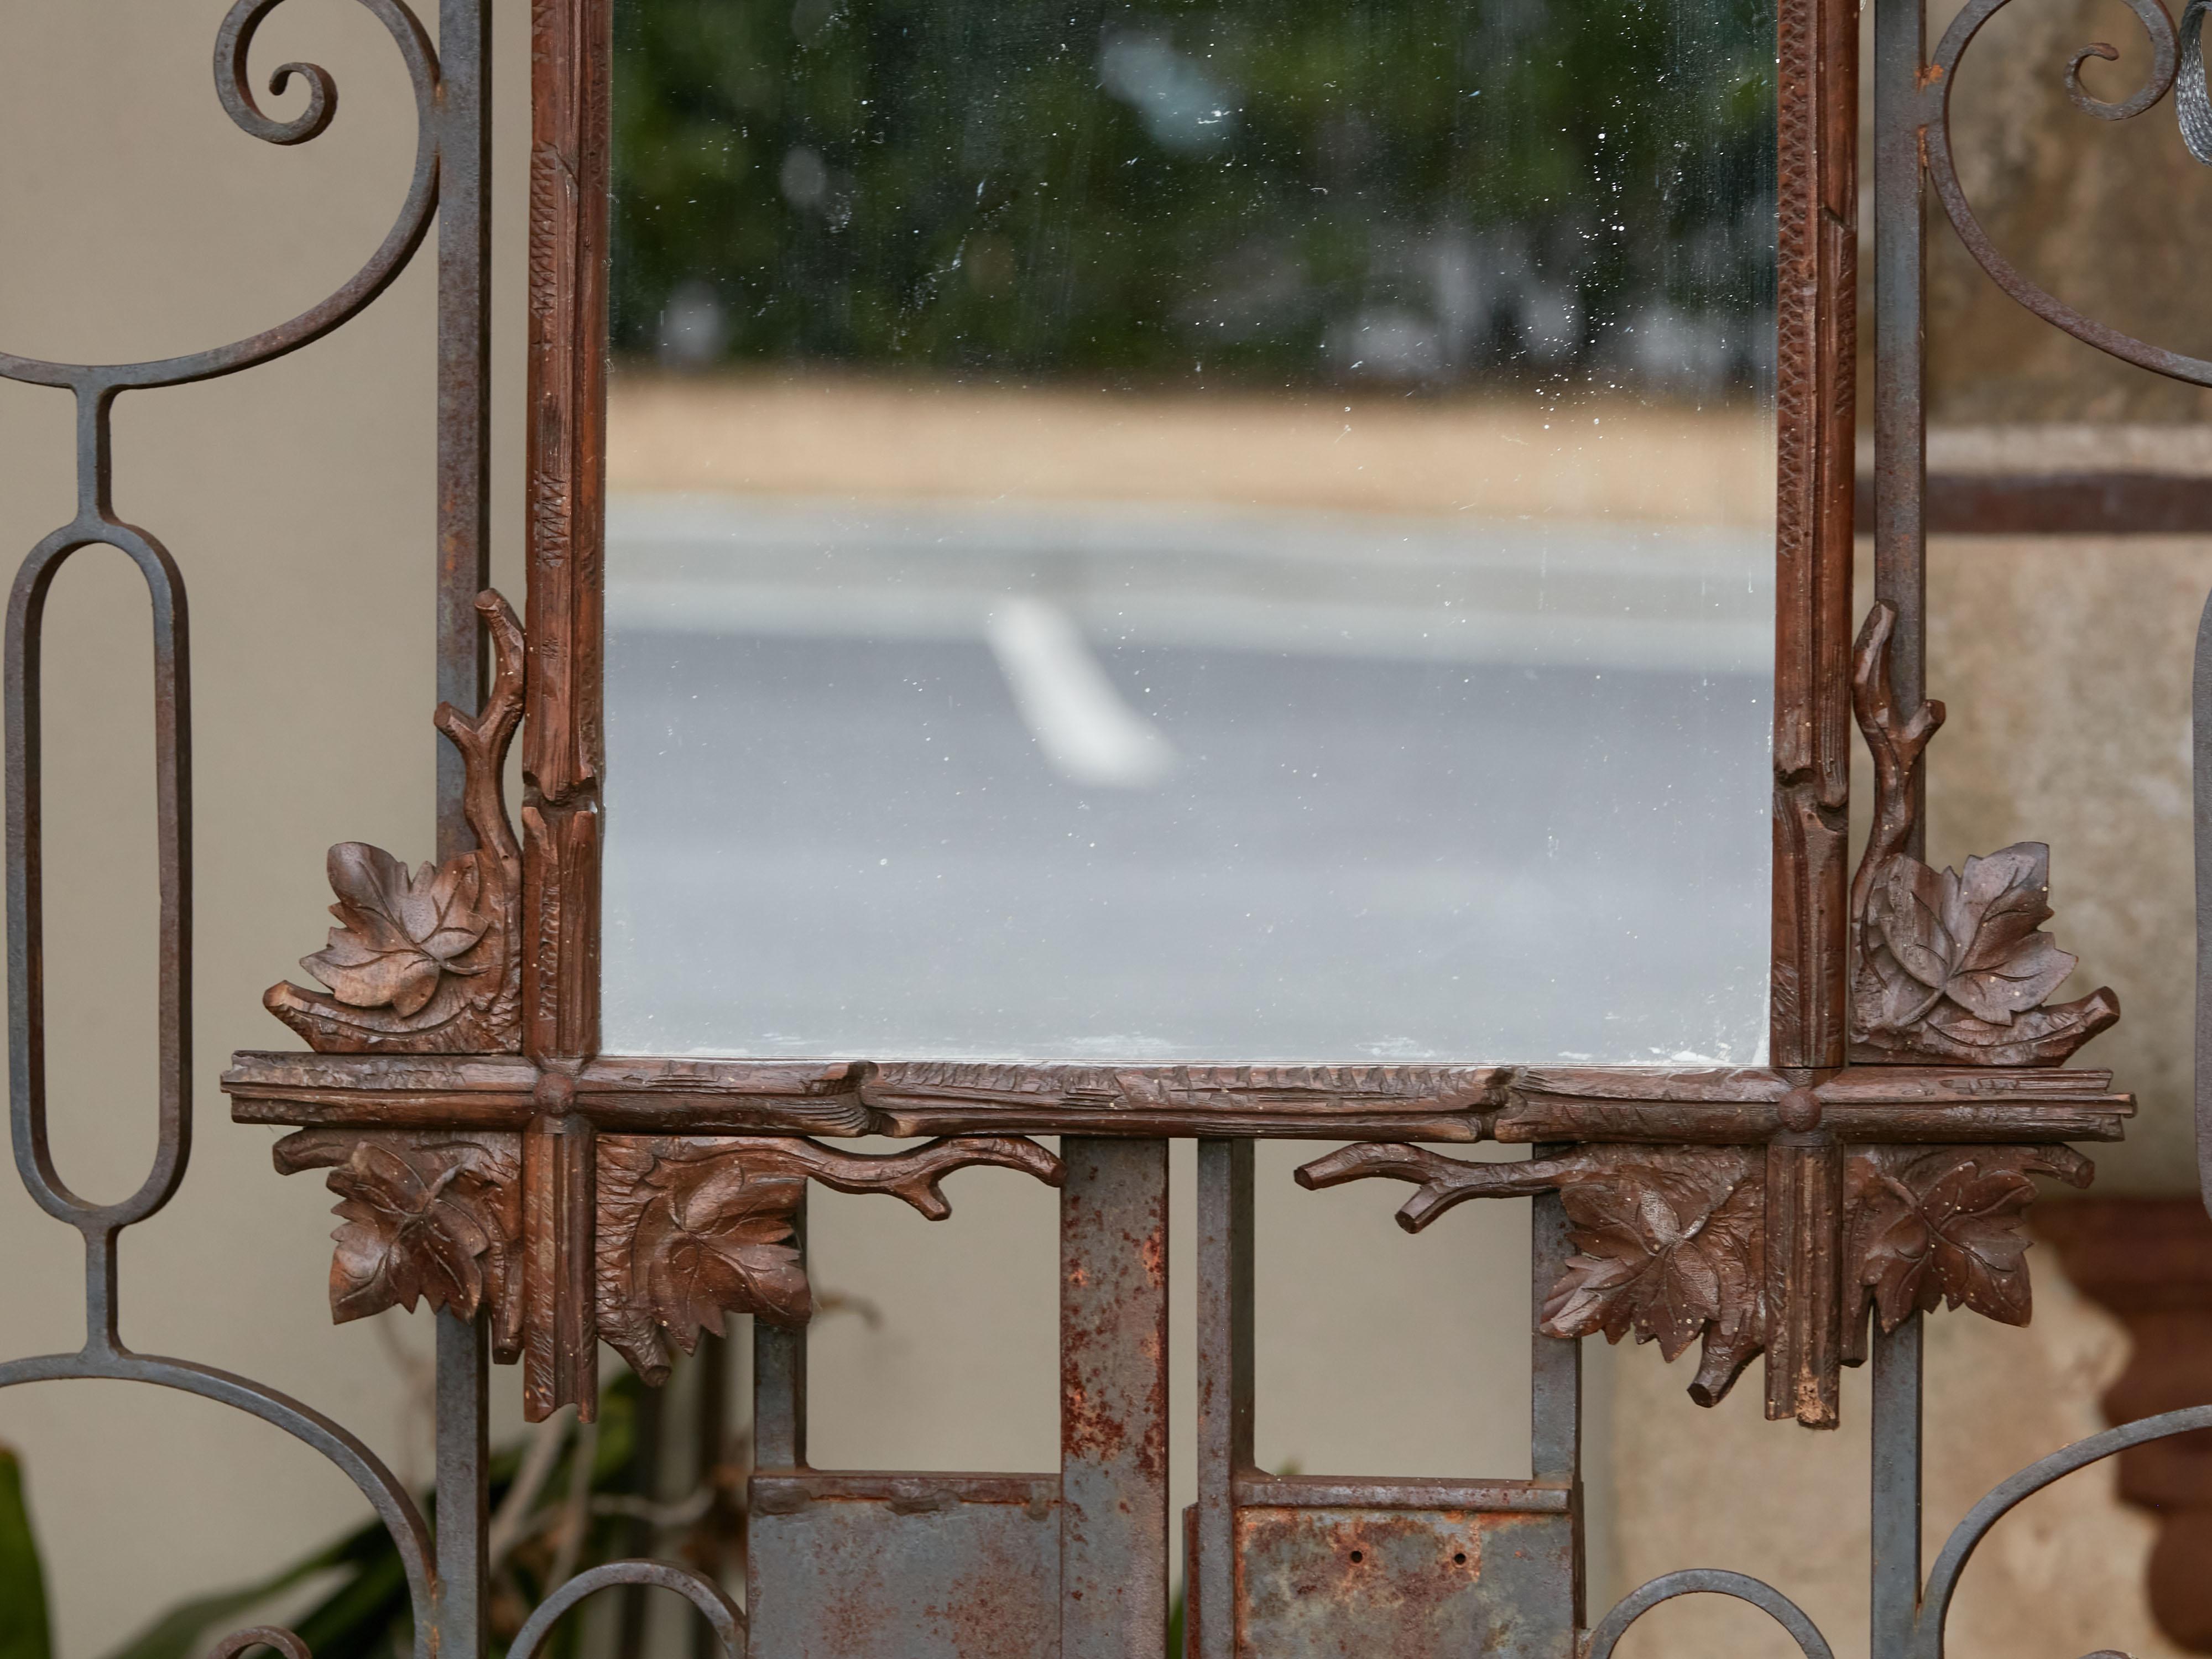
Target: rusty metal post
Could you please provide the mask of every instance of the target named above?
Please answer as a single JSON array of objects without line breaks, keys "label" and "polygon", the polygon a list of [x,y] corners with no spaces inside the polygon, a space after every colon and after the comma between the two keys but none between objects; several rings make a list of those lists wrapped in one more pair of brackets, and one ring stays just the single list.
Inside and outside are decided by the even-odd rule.
[{"label": "rusty metal post", "polygon": [[1060,1197],[1061,1345],[1060,1659],[1157,1659],[1167,1622],[1168,1141],[1066,1137],[1060,1147],[1066,1174]]},{"label": "rusty metal post", "polygon": [[[806,1328],[785,1329],[757,1319],[754,1320],[754,1424],[756,1469],[793,1470],[807,1468],[806,1425]],[[804,1255],[806,1237],[806,1204],[803,1194],[793,1220],[793,1244]]]},{"label": "rusty metal post", "polygon": [[[1890,645],[1893,696],[1902,708],[1915,709],[1925,700],[1925,612],[1924,213],[1921,139],[1926,0],[1875,0],[1874,60],[1875,267],[1875,595],[1897,611]],[[1924,849],[1924,766],[1916,766],[1911,787],[1912,828],[1907,852],[1918,858]]]},{"label": "rusty metal post", "polygon": [[[1579,1630],[1586,1621],[1584,1525],[1580,1466],[1583,1378],[1581,1340],[1551,1337],[1541,1331],[1535,1316],[1574,1253],[1562,1200],[1555,1191],[1537,1195],[1531,1201],[1532,1273],[1531,1438],[1530,1473],[1533,1481],[1564,1485],[1570,1490],[1573,1528],[1572,1625]],[[1539,1146],[1534,1156],[1546,1157],[1554,1149]]]},{"label": "rusty metal post", "polygon": [[[490,586],[489,533],[490,220],[491,0],[441,0],[440,12],[437,472],[439,569],[436,598],[437,696],[465,712],[480,708],[486,690],[488,665],[476,597]],[[441,860],[474,844],[462,812],[463,764],[459,750],[441,738],[437,741],[438,842]]]},{"label": "rusty metal post", "polygon": [[[441,0],[439,27],[441,74],[436,115],[440,161],[438,276],[436,678],[439,700],[471,713],[482,706],[487,684],[489,652],[475,601],[489,585],[489,527],[490,215],[489,211],[492,0]],[[488,1316],[465,1319],[441,1311],[435,1318],[437,1650],[441,1659],[480,1659],[488,1650],[483,1589],[488,1577]],[[459,749],[441,735],[436,740],[437,852],[442,862],[475,846],[464,811],[465,763]]]},{"label": "rusty metal post", "polygon": [[1191,1659],[1236,1659],[1235,1584],[1236,1534],[1233,1486],[1236,1477],[1253,1466],[1254,1378],[1254,1148],[1250,1140],[1200,1139],[1198,1148],[1197,1376],[1198,1434],[1194,1571],[1187,1589],[1187,1625],[1195,1636],[1186,1643]]}]

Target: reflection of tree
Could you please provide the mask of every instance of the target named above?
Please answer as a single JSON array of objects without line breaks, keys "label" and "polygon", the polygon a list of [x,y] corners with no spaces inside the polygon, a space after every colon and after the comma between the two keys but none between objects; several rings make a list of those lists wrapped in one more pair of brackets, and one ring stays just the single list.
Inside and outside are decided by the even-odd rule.
[{"label": "reflection of tree", "polygon": [[1053,9],[1020,0],[623,0],[617,9],[617,349],[693,361],[806,358],[1008,372],[1060,370],[1151,380],[1192,374],[1270,382],[1352,369],[1445,383],[1511,363],[1524,375],[1581,381],[1627,372],[1682,385],[1742,382],[1760,370],[1771,276],[1771,0],[1652,0],[1614,9],[1543,0],[1231,1],[1142,14],[1090,0]]}]

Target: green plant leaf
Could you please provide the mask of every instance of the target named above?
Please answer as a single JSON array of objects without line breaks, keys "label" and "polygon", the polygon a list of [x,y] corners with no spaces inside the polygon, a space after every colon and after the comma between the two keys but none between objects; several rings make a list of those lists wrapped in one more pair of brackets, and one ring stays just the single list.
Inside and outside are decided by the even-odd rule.
[{"label": "green plant leaf", "polygon": [[52,1659],[51,1628],[41,1561],[26,1500],[20,1458],[11,1449],[0,1445],[0,1659]]}]

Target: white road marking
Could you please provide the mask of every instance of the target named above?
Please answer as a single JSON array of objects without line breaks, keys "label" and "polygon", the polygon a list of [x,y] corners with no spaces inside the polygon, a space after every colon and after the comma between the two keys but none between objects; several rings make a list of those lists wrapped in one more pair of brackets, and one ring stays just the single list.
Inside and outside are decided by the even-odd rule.
[{"label": "white road marking", "polygon": [[1127,703],[1066,611],[1034,597],[1005,599],[989,611],[984,634],[1021,714],[1048,762],[1072,782],[1095,787],[1138,789],[1156,787],[1174,769],[1176,757],[1170,744],[1148,719]]}]

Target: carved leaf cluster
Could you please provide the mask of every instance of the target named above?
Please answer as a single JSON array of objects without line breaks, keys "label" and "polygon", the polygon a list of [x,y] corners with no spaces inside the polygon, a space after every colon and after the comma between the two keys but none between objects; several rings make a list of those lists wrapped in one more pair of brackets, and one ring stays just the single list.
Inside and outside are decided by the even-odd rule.
[{"label": "carved leaf cluster", "polygon": [[1871,1031],[1903,1031],[1923,1021],[1959,1042],[1974,1043],[1982,1028],[2009,1028],[2016,1018],[2039,1006],[2070,974],[2077,961],[2039,929],[2051,914],[2048,901],[2048,848],[2039,843],[2020,843],[1984,858],[1969,857],[1963,874],[1936,871],[1902,854],[1886,860],[1870,889],[1864,923],[1866,939],[1857,1003],[1861,1023]]},{"label": "carved leaf cluster", "polygon": [[2033,1312],[2025,1213],[2037,1194],[2031,1174],[2056,1175],[2076,1185],[2087,1185],[2092,1171],[2087,1159],[2064,1147],[1986,1146],[1935,1149],[1869,1148],[1853,1155],[1848,1177],[1845,1258],[1851,1281],[1870,1295],[1884,1330],[1893,1330],[1911,1312],[1964,1306],[2001,1322],[2025,1326]]},{"label": "carved leaf cluster", "polygon": [[726,1312],[748,1313],[787,1327],[804,1324],[811,1314],[811,1294],[799,1251],[791,1242],[807,1177],[801,1170],[772,1167],[728,1142],[606,1137],[600,1141],[600,1260],[602,1334],[649,1382],[664,1381],[672,1359],[668,1344],[691,1353],[702,1330],[721,1335]]},{"label": "carved leaf cluster", "polygon": [[1547,1334],[1573,1338],[1601,1331],[1613,1341],[1633,1332],[1639,1341],[1656,1341],[1670,1361],[1710,1328],[1747,1334],[1759,1301],[1763,1194],[1752,1158],[1733,1148],[1693,1152],[1636,1149],[1597,1163],[1590,1172],[1562,1182],[1560,1192],[1577,1252],[1544,1303],[1541,1327]]},{"label": "carved leaf cluster", "polygon": [[317,1166],[329,1169],[328,1187],[341,1200],[333,1211],[345,1224],[336,1231],[330,1295],[336,1323],[366,1317],[398,1304],[412,1311],[420,1302],[468,1317],[487,1304],[500,1310],[501,1346],[507,1347],[519,1231],[518,1159],[511,1137],[426,1137],[399,1132],[307,1130],[287,1138],[276,1150],[276,1167],[284,1174]]},{"label": "carved leaf cluster", "polygon": [[302,965],[340,1001],[359,1009],[388,1007],[410,1017],[426,1006],[446,973],[471,975],[483,969],[470,958],[495,921],[485,903],[478,859],[473,851],[437,866],[426,862],[416,872],[380,848],[349,842],[331,848],[328,862],[330,881],[339,902],[331,909],[342,926],[331,931],[326,949],[302,959]]},{"label": "carved leaf cluster", "polygon": [[280,982],[264,993],[264,1006],[319,1052],[514,1053],[520,1046],[519,915],[522,858],[502,796],[504,762],[521,717],[526,643],[514,613],[495,592],[486,591],[475,605],[488,629],[497,666],[490,692],[474,717],[441,703],[433,724],[459,750],[463,763],[462,812],[477,844],[471,851],[413,870],[383,849],[353,842],[332,847],[326,862],[337,922],[325,949],[302,959],[301,965],[326,991]]}]

